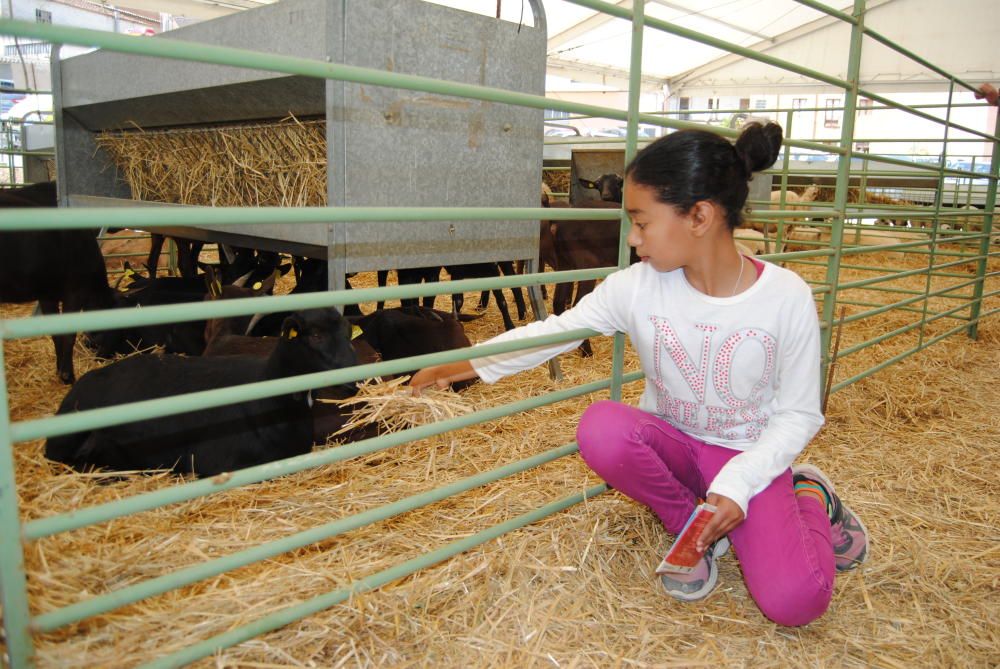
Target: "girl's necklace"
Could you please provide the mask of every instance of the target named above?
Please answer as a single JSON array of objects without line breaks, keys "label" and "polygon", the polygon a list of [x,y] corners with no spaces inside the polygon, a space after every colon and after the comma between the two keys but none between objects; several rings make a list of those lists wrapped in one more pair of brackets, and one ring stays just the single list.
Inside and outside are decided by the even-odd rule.
[{"label": "girl's necklace", "polygon": [[745,267],[746,259],[740,254],[739,256],[741,264],[740,272],[736,281],[732,293],[730,297],[735,296],[741,281]]}]

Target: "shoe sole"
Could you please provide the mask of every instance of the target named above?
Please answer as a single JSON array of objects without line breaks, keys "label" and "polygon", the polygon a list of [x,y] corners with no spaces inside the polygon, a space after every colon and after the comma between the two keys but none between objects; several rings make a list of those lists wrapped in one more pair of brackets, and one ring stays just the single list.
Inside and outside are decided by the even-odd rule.
[{"label": "shoe sole", "polygon": [[[812,479],[820,482],[833,494],[837,494],[834,485],[824,473],[818,468],[813,465],[806,463],[793,465],[792,470],[793,474],[802,473]],[[864,557],[860,560],[854,561],[851,566],[843,569],[837,569],[838,572],[849,571],[866,562],[870,554],[870,535],[866,527],[858,514],[853,511],[853,509],[844,502],[843,498],[837,495],[841,505],[846,512],[850,513],[861,528],[866,538],[868,544],[865,549]]]},{"label": "shoe sole", "polygon": [[709,571],[709,575],[706,584],[699,590],[692,593],[688,593],[669,589],[664,580],[665,575],[661,575],[660,580],[664,590],[667,594],[676,599],[684,601],[697,601],[705,598],[713,592],[717,584],[718,578],[718,567],[716,561],[728,552],[730,545],[727,535],[716,541],[716,551],[713,552],[713,559]]},{"label": "shoe sole", "polygon": [[669,589],[662,575],[660,578],[664,591],[673,598],[684,601],[697,601],[705,598],[714,590],[718,580],[718,569],[713,560],[713,562],[709,570],[709,575],[705,585],[698,591],[691,593]]}]

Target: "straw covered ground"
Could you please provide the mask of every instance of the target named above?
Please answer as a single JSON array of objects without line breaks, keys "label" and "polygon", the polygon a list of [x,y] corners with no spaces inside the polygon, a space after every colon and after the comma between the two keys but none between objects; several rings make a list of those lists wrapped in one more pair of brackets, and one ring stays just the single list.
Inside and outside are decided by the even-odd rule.
[{"label": "straw covered ground", "polygon": [[[960,334],[832,395],[827,424],[803,456],[826,470],[872,532],[872,558],[858,570],[838,577],[830,611],[801,630],[778,627],[763,617],[750,599],[733,556],[721,559],[721,585],[705,602],[685,605],[663,596],[653,571],[670,539],[649,511],[611,491],[416,573],[201,661],[199,667],[698,667],[987,667],[1000,665],[1000,523],[993,493],[1000,462],[1000,318],[981,326],[978,342]],[[26,549],[32,611],[36,614],[372,508],[573,441],[576,419],[594,395],[318,469],[33,542]],[[132,667],[311,597],[348,586],[351,582],[600,482],[574,455],[456,497],[37,637],[40,667]],[[43,458],[41,442],[15,445],[21,514],[29,520],[171,485],[176,479],[162,475],[112,479],[68,473]],[[6,368],[15,422],[53,412],[65,391],[56,381],[49,341],[8,342]],[[490,386],[477,384],[464,393],[475,409],[608,375],[612,340],[598,338],[591,361],[572,353],[561,357],[565,381],[555,384],[541,368]],[[917,335],[906,335],[841,359],[834,374],[839,381],[911,347]],[[841,349],[919,319],[921,314],[897,311],[843,326]],[[485,318],[468,324],[472,340],[484,340],[502,327],[493,309]],[[29,307],[4,305],[3,317],[27,315]],[[848,299],[885,301],[885,294],[869,291]],[[78,374],[95,364],[79,349]],[[910,277],[899,284],[922,290],[924,277]],[[626,399],[636,401],[640,384],[631,384]],[[804,267],[802,273],[819,278],[822,267]],[[951,326],[943,319],[928,328],[939,332]],[[862,271],[847,271],[848,279],[869,275]]]}]

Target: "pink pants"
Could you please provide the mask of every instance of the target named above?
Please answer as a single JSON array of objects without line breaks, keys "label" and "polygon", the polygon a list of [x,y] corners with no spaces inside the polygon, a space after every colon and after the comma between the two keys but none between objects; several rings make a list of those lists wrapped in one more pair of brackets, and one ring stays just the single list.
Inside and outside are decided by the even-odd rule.
[{"label": "pink pants", "polygon": [[[576,431],[580,454],[586,463],[613,488],[650,507],[659,517],[669,533],[678,533],[718,472],[738,451],[699,441],[646,411],[606,399],[595,403],[586,410]],[[823,505],[814,498],[794,496],[791,472],[787,470],[749,501],[746,520],[728,534],[741,565],[747,588],[763,614],[782,626],[806,625],[824,613],[831,599],[835,571],[830,523]]]}]

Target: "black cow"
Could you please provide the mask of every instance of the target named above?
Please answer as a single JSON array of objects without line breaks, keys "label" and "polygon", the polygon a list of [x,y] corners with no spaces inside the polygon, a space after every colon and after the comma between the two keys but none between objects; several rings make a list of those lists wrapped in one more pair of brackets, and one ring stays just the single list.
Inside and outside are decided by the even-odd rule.
[{"label": "black cow", "polygon": [[[201,320],[112,329],[88,334],[88,338],[98,357],[106,359],[118,354],[125,354],[154,346],[163,346],[167,353],[178,353],[188,355],[200,355],[205,347],[204,333],[207,321]],[[147,278],[133,273],[131,283],[123,290],[114,293],[114,307],[120,309],[195,303],[203,301],[208,290],[205,274],[194,277],[169,277]]]},{"label": "black cow", "polygon": [[[171,237],[174,241],[177,248],[177,265],[182,277],[197,277],[198,261],[204,242],[176,237]],[[168,237],[160,233],[150,232],[151,245],[146,264],[150,277],[155,277],[163,244]]]},{"label": "black cow", "polygon": [[[471,344],[460,321],[450,313],[418,306],[395,309],[377,310],[355,321],[360,330],[359,338],[367,342],[378,353],[382,360],[391,360],[467,347]],[[461,390],[473,382],[469,381],[452,384],[455,390]],[[411,373],[416,370],[401,373]]]},{"label": "black cow", "polygon": [[[618,264],[618,253],[621,225],[615,220],[559,220],[552,222],[553,246],[557,271],[564,271],[614,266]],[[553,313],[560,314],[592,291],[596,284],[596,280],[578,281],[575,298],[572,283],[557,284],[553,298]],[[616,209],[621,207],[619,203],[599,201],[589,201],[584,208],[601,208]],[[589,340],[585,340],[581,346],[581,353],[585,356],[593,355]],[[633,248],[630,252],[630,263],[638,262],[638,258]]]},{"label": "black cow", "polygon": [[[113,292],[108,283],[106,267],[96,238],[97,230],[46,230],[42,231],[0,231],[0,302],[28,302],[37,300],[43,315],[113,307]],[[17,207],[56,207],[55,182],[46,182],[19,189],[0,192],[0,208]],[[73,351],[76,334],[53,335],[57,372],[61,381],[68,384],[74,382]]]},{"label": "black cow", "polygon": [[[515,274],[513,262],[490,262],[443,266],[453,280],[497,277]],[[404,285],[435,282],[439,281],[441,266],[404,269],[396,270],[399,284]],[[508,304],[502,290],[494,288],[493,293],[506,330],[515,328],[510,316]],[[469,318],[460,312],[464,303],[464,294],[455,292],[452,296],[452,313],[457,320],[470,320],[481,316]],[[524,297],[520,287],[514,287],[512,291],[520,320],[524,319],[526,312]],[[421,298],[419,302],[425,309],[433,309],[436,297],[432,295]],[[410,308],[417,306],[419,298],[405,298],[400,301],[403,308]],[[489,291],[482,291],[478,308],[483,311],[488,305]],[[388,271],[379,271],[377,277],[378,285],[383,288],[387,283]],[[379,302],[377,308],[381,309],[385,302]]]},{"label": "black cow", "polygon": [[[471,344],[461,324],[449,313],[416,306],[404,308],[377,310],[355,321],[352,343],[358,356],[359,364],[366,364],[382,360],[391,360],[467,347]],[[203,355],[210,356],[241,354],[267,356],[275,345],[276,338],[220,334],[210,340]],[[335,404],[319,402],[313,405],[314,439],[320,443],[325,443],[328,437],[339,430],[345,423],[350,412]],[[345,442],[374,436],[375,428],[353,431],[343,437]],[[317,397],[326,398],[337,395],[336,389],[317,389]],[[452,387],[457,391],[469,386],[474,380],[453,383]]]},{"label": "black cow", "polygon": [[[45,445],[46,457],[82,471],[91,469],[126,470],[170,469],[174,472],[210,476],[310,452],[313,441],[310,391],[238,403],[50,438]],[[85,374],[64,399],[57,413],[63,414],[174,395],[348,367],[357,364],[357,357],[350,343],[350,324],[334,308],[296,312],[285,320],[279,340],[269,357],[229,356],[210,358],[167,355],[133,356]],[[346,397],[357,390],[353,383],[339,388]]]},{"label": "black cow", "polygon": [[592,181],[582,178],[578,178],[579,184],[585,188],[597,190],[599,193],[602,201],[622,203],[623,197],[623,176],[611,173],[603,175],[596,180]]}]

